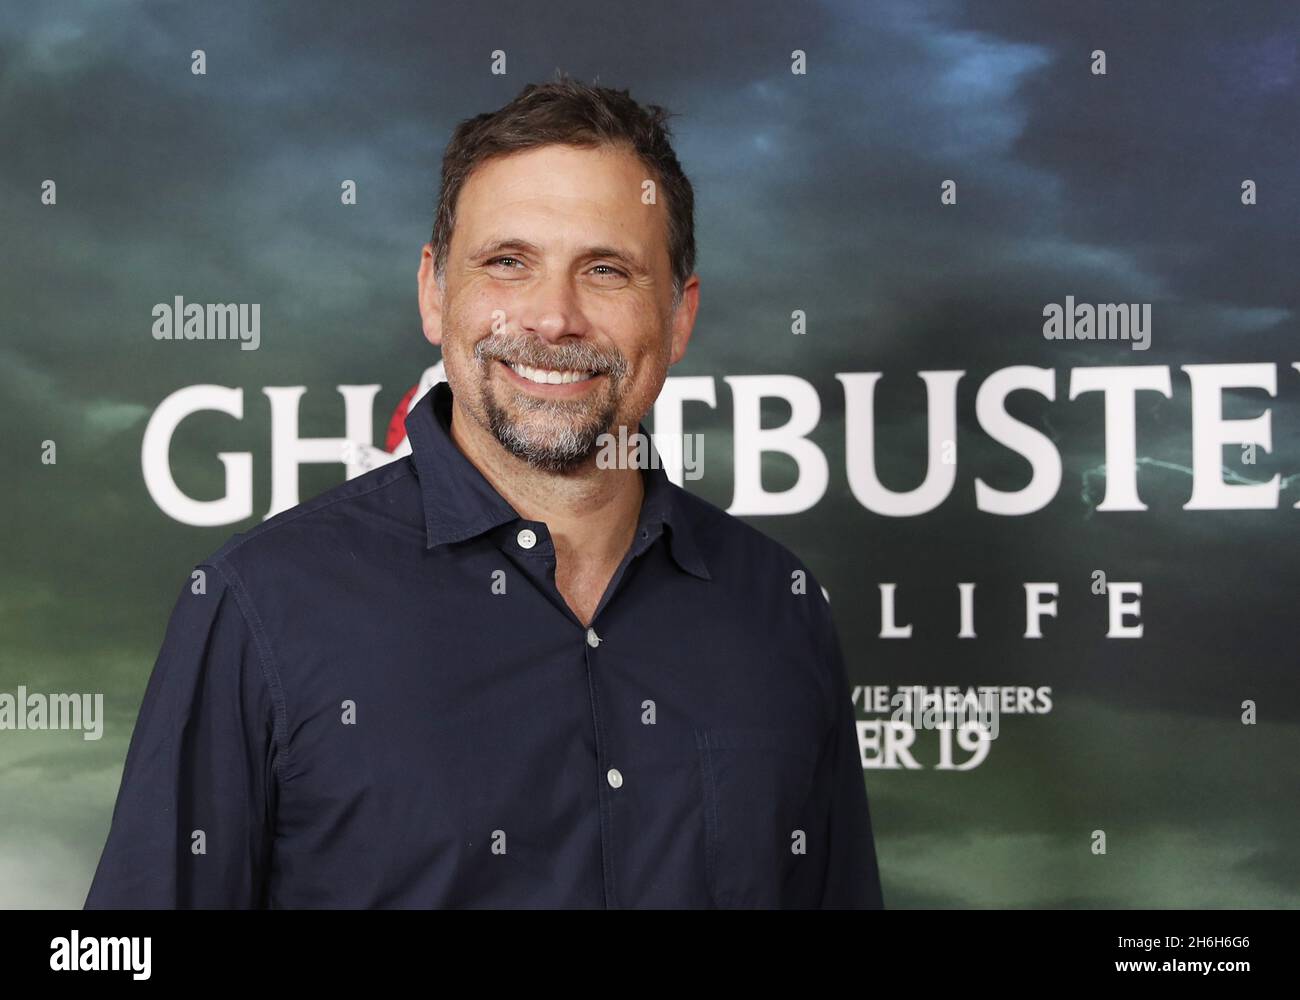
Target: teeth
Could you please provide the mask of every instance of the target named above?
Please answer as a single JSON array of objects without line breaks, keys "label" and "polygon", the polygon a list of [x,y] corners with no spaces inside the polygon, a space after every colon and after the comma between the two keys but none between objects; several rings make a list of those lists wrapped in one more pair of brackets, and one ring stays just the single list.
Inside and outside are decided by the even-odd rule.
[{"label": "teeth", "polygon": [[540,384],[565,384],[584,381],[593,377],[595,373],[588,371],[584,372],[574,371],[559,371],[531,368],[527,366],[508,362],[513,371],[523,377]]}]

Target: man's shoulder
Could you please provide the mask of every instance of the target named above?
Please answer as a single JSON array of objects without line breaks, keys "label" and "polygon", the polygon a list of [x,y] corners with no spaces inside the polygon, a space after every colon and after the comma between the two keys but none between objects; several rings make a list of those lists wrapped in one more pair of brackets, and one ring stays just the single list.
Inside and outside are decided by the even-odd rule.
[{"label": "man's shoulder", "polygon": [[[807,664],[828,706],[839,682],[827,657],[835,640],[829,598],[808,563],[785,544],[746,521],[683,489],[679,508],[685,515],[716,590],[713,607],[726,609],[719,617],[732,626],[741,623],[755,635],[762,635],[767,644],[759,659],[784,656],[787,663]],[[812,648],[823,655],[810,657],[801,654]]]},{"label": "man's shoulder", "polygon": [[716,567],[734,582],[753,578],[755,573],[783,572],[787,576],[797,570],[804,573],[811,585],[816,579],[806,562],[788,546],[747,521],[674,484],[669,484],[677,496],[678,506],[686,518],[693,538],[711,572]]},{"label": "man's shoulder", "polygon": [[380,533],[411,539],[423,537],[424,525],[418,481],[408,455],[362,474],[283,511],[231,537],[199,565],[209,565],[239,574],[253,569],[285,565],[295,566],[314,565],[331,558],[356,558],[356,549]]}]

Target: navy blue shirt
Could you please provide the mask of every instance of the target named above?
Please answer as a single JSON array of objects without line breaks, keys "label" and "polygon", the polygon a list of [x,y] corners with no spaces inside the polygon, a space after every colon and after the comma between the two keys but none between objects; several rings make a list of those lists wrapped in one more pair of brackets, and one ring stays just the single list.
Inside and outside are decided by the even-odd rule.
[{"label": "navy blue shirt", "polygon": [[171,616],[130,743],[108,838],[85,904],[86,908],[657,907],[882,907],[882,898],[854,714],[836,628],[816,577],[788,548],[674,484],[659,467],[642,469],[645,491],[634,541],[608,584],[589,627],[572,612],[554,582],[555,551],[545,522],[522,519],[450,438],[451,390],[443,381],[418,400],[405,421],[413,452],[234,536],[187,578]]}]

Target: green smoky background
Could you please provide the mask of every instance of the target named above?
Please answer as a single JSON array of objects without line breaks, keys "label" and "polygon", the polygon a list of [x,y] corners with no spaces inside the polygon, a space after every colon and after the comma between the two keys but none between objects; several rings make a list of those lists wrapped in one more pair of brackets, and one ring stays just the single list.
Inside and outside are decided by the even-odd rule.
[{"label": "green smoky background", "polygon": [[[732,503],[732,402],[724,376],[791,373],[815,385],[823,408],[813,439],[830,460],[829,492],[802,514],[745,518],[801,555],[829,591],[853,685],[1050,686],[1051,713],[1007,716],[986,760],[971,771],[939,770],[935,733],[917,735],[917,768],[866,770],[887,907],[1294,907],[1300,904],[1300,706],[1296,679],[1300,394],[1297,261],[1300,257],[1300,61],[1295,3],[987,3],[974,0],[839,0],[817,3],[261,3],[8,3],[0,14],[0,384],[4,407],[0,580],[0,692],[103,692],[104,735],[0,730],[0,906],[80,908],[104,842],[132,727],[174,598],[193,564],[267,513],[270,495],[269,386],[302,386],[301,435],[342,435],[340,384],[381,384],[373,412],[377,446],[395,406],[437,356],[421,336],[414,292],[420,249],[431,230],[441,154],[453,126],[561,70],[673,110],[674,145],[696,191],[702,305],[690,351],[671,375],[713,377],[719,405],[687,404],[686,430],[705,435],[705,478],[684,485],[724,509]],[[893,518],[866,511],[847,486],[842,372],[882,372],[874,411],[879,475],[895,491],[918,486],[926,470],[926,403],[919,370],[960,370],[957,482],[947,500],[925,516]],[[1273,447],[1250,466],[1224,448],[1225,477],[1282,483],[1277,509],[1190,512],[1191,395],[1182,364],[1274,364],[1279,392],[1227,392],[1223,415],[1240,420],[1271,411]],[[171,465],[180,488],[200,500],[224,494],[220,451],[254,456],[255,516],[240,524],[198,529],[170,520],[149,497],[141,472],[141,440],[151,412],[175,389],[201,382],[243,389],[244,418],[200,413],[173,438]],[[1019,392],[1008,410],[1055,441],[1065,471],[1056,497],[1038,513],[1010,518],[976,510],[975,479],[1008,491],[1029,481],[1026,460],[987,437],[975,417],[975,391],[990,373],[1017,364],[1055,370],[1055,400]],[[1138,396],[1139,512],[1097,512],[1105,481],[1102,396],[1067,396],[1072,367],[1167,365],[1174,397]],[[181,295],[188,302],[260,302],[261,347],[153,340],[151,308]],[[1044,340],[1042,308],[1070,294],[1079,302],[1152,303],[1152,346]],[[1106,639],[1106,601],[1090,590],[1093,572],[1143,584],[1141,639]],[[1058,582],[1058,611],[1039,640],[1024,639],[1024,582]],[[881,639],[879,583],[897,584],[897,616],[913,637]],[[958,582],[976,582],[977,639],[958,639]],[[342,464],[303,466],[301,500],[343,481]],[[798,470],[786,455],[768,454],[762,472],[767,490],[789,489]],[[763,426],[783,424],[790,408],[772,399]],[[342,180],[357,181],[357,205],[340,205]],[[941,184],[957,181],[957,205],[941,205]],[[41,204],[43,181],[57,182],[57,205]],[[1257,205],[1241,204],[1244,180],[1256,182]],[[194,49],[206,53],[206,75],[190,73]],[[1257,724],[1242,724],[1243,701],[1256,703]],[[794,311],[807,315],[807,334],[791,334]],[[807,73],[790,72],[794,50],[805,52]],[[42,463],[43,442],[56,442],[57,463]]]}]

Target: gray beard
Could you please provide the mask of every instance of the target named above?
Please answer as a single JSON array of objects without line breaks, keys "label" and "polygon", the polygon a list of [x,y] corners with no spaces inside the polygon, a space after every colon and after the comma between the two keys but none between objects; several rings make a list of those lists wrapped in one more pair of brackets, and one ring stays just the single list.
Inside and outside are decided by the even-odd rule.
[{"label": "gray beard", "polygon": [[[616,401],[612,401],[593,417],[575,424],[562,424],[554,434],[547,434],[547,442],[538,441],[514,422],[504,408],[498,405],[489,388],[485,384],[482,400],[490,431],[507,451],[528,463],[532,468],[552,473],[563,473],[571,471],[593,456],[598,449],[598,436],[607,432],[616,415]],[[521,394],[516,396],[521,409],[559,414],[570,412],[577,414],[579,410],[568,411],[563,402],[532,399]]]}]

